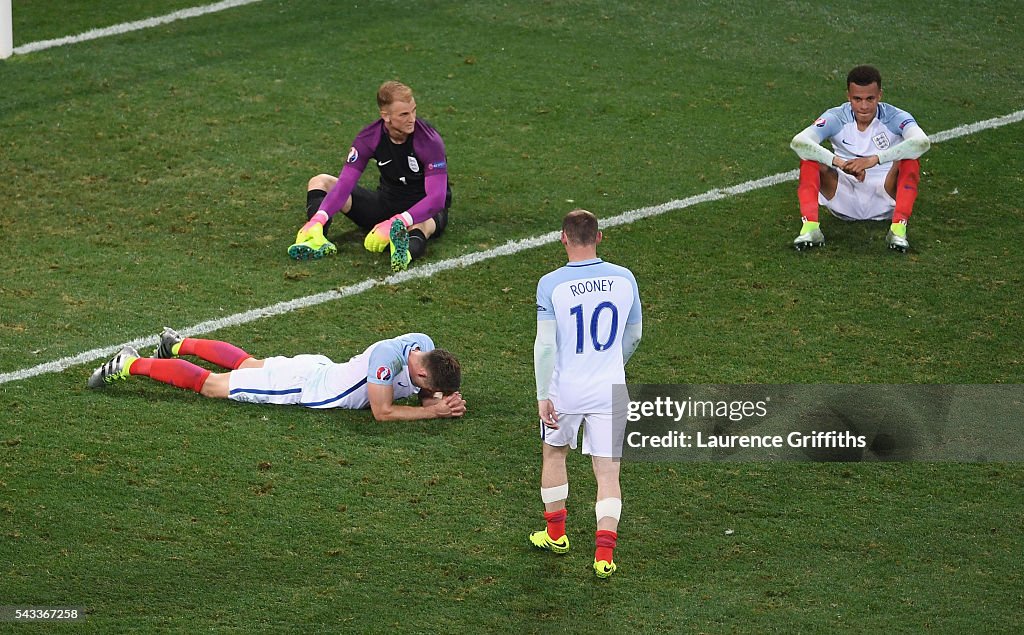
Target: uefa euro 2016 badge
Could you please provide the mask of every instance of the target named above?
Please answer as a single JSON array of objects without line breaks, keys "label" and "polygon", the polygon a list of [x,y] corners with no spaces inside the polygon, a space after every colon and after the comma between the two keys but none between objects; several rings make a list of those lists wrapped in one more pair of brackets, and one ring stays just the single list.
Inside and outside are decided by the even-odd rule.
[{"label": "uefa euro 2016 badge", "polygon": [[346,160],[347,163],[353,163],[357,161],[359,156],[357,149],[353,146],[351,148]]},{"label": "uefa euro 2016 badge", "polygon": [[417,160],[415,156],[408,156],[408,163],[409,167],[412,172],[419,172],[419,165]]},{"label": "uefa euro 2016 badge", "polygon": [[874,144],[878,149],[883,150],[887,149],[890,145],[890,141],[887,135],[883,132],[874,136],[872,140]]}]

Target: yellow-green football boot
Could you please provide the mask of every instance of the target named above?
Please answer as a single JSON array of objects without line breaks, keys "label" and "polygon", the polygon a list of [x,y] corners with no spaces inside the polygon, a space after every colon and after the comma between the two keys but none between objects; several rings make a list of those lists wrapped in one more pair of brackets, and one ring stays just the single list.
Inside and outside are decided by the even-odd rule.
[{"label": "yellow-green football boot", "polygon": [[406,270],[412,259],[409,249],[409,236],[408,231],[404,223],[399,219],[395,219],[392,223],[390,231],[390,254],[391,268],[393,272],[400,272]]},{"label": "yellow-green football boot", "polygon": [[556,554],[564,554],[568,552],[570,548],[568,537],[564,535],[557,540],[552,540],[545,529],[529,534],[529,542],[535,547],[550,551]]},{"label": "yellow-green football boot", "polygon": [[299,260],[319,259],[328,255],[332,255],[337,253],[337,249],[335,245],[324,237],[322,225],[316,224],[308,232],[304,240],[295,243],[288,248],[288,255],[294,259]]},{"label": "yellow-green football boot", "polygon": [[598,561],[594,561],[593,568],[597,577],[603,579],[609,578],[617,569],[617,565],[613,562],[603,561],[605,560]]}]

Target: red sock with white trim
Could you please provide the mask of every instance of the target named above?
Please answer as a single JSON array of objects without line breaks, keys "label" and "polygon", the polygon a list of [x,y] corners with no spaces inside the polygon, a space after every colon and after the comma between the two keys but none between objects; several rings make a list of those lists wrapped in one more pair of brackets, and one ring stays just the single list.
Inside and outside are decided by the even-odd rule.
[{"label": "red sock with white trim", "polygon": [[225,368],[233,370],[238,368],[241,363],[252,356],[238,347],[222,341],[192,338],[185,338],[180,343],[177,353],[179,355],[194,355],[204,360]]}]

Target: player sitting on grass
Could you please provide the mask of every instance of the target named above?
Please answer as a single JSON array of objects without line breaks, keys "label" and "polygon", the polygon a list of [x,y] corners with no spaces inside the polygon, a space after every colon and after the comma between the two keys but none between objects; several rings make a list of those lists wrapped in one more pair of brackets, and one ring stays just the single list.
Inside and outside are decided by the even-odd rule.
[{"label": "player sitting on grass", "polygon": [[[215,398],[224,398],[243,402],[287,405],[294,404],[312,408],[371,409],[377,421],[408,420],[460,417],[466,412],[466,403],[460,394],[461,370],[458,360],[447,351],[435,348],[432,339],[423,333],[410,333],[391,339],[379,341],[344,363],[336,363],[321,354],[257,359],[236,346],[222,341],[183,337],[170,328],[165,328],[154,358],[142,358],[134,348],[125,347],[112,359],[94,371],[88,381],[89,388],[98,388],[139,375]],[[183,359],[176,359],[180,355],[190,355],[231,370],[225,373],[215,373]],[[421,406],[397,405],[394,400],[419,395]]]},{"label": "player sitting on grass", "polygon": [[[793,243],[797,251],[824,245],[824,236],[819,226],[819,205],[824,205],[838,218],[845,220],[891,220],[887,241],[890,248],[905,253],[909,247],[906,227],[917,195],[920,176],[919,157],[930,148],[930,140],[908,112],[882,102],[882,79],[878,70],[870,66],[857,66],[847,76],[847,103],[827,110],[816,121],[793,138],[791,146],[800,158],[798,197],[803,226]],[[820,144],[827,137],[834,151],[827,149]]]},{"label": "player sitting on grass", "polygon": [[[337,248],[324,235],[333,217],[339,210],[368,233],[363,246],[371,252],[381,252],[389,246],[392,271],[404,271],[412,260],[425,255],[427,239],[440,237],[446,227],[452,194],[448,184],[445,146],[439,133],[426,121],[416,119],[416,102],[409,87],[396,81],[388,81],[381,86],[376,96],[381,118],[363,129],[355,138],[339,177],[321,174],[309,179],[307,195],[307,222],[299,231],[287,253],[294,259],[320,258],[337,252]],[[379,188],[373,191],[357,186],[359,179],[372,157],[375,161],[380,174]]]}]

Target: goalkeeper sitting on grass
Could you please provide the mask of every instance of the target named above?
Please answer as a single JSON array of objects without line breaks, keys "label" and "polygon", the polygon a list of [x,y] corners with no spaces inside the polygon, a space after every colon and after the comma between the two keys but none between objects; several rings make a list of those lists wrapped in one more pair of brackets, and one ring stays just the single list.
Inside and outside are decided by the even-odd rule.
[{"label": "goalkeeper sitting on grass", "polygon": [[[390,247],[391,269],[396,272],[405,270],[411,261],[425,254],[427,239],[440,236],[446,227],[452,192],[448,185],[445,146],[439,133],[428,123],[416,118],[416,103],[410,88],[397,81],[387,81],[376,93],[381,118],[362,130],[355,138],[339,177],[321,174],[309,179],[307,195],[307,223],[298,231],[296,242],[287,249],[290,257],[302,260],[334,254],[338,250],[324,235],[333,217],[339,210],[368,233],[364,241],[365,248],[372,252],[381,252]],[[357,186],[357,182],[372,157],[380,172],[380,186],[374,191]]]}]

